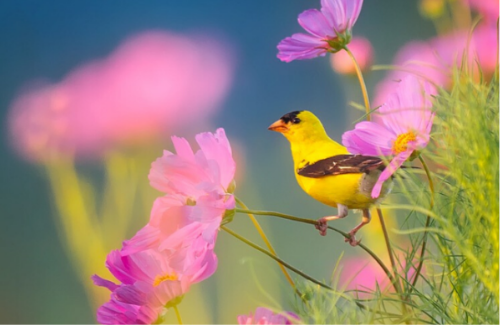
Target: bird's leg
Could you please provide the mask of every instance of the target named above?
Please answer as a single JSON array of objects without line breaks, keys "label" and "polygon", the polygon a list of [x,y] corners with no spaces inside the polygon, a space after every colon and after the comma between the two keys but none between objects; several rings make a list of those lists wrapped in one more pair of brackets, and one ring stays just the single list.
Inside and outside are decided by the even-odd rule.
[{"label": "bird's leg", "polygon": [[338,214],[334,216],[328,216],[318,219],[315,225],[315,228],[320,231],[320,235],[325,236],[328,228],[327,223],[329,221],[330,221],[343,218],[347,216],[348,214],[348,210],[347,206],[346,206],[339,204],[337,206],[338,210]]},{"label": "bird's leg", "polygon": [[369,209],[363,209],[362,211],[363,213],[362,222],[354,228],[349,232],[349,238],[345,238],[345,241],[350,243],[349,244],[352,246],[357,246],[360,242],[361,240],[356,241],[355,235],[361,228],[370,222],[371,218],[371,217]]}]

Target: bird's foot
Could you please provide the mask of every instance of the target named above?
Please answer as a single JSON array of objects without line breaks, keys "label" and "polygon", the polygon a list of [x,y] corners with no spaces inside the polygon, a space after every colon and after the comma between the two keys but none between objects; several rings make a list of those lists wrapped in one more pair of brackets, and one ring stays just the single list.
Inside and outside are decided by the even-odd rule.
[{"label": "bird's foot", "polygon": [[325,217],[318,219],[315,224],[315,228],[320,231],[319,232],[321,236],[326,236],[327,231],[328,227],[327,223],[328,219]]},{"label": "bird's foot", "polygon": [[361,238],[360,240],[356,240],[355,236],[356,232],[357,231],[352,231],[350,232],[349,233],[349,237],[347,237],[345,238],[345,242],[348,242],[351,246],[355,247],[356,246],[361,242]]}]

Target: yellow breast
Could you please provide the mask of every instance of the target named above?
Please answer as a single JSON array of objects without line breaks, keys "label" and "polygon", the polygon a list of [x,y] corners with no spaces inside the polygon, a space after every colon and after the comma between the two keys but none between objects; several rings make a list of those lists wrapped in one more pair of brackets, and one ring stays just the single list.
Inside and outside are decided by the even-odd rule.
[{"label": "yellow breast", "polygon": [[392,180],[387,180],[383,186],[380,197],[374,200],[371,196],[371,191],[380,174],[378,170],[372,171],[368,174],[364,173],[352,174],[330,175],[317,178],[305,177],[297,174],[297,170],[307,165],[326,158],[342,154],[349,154],[346,148],[332,140],[325,134],[321,137],[312,139],[299,139],[302,141],[293,141],[294,139],[290,139],[292,155],[294,162],[295,176],[301,188],[308,194],[315,199],[329,206],[335,207],[339,204],[344,205],[351,209],[363,209],[368,208],[386,195],[392,188]]},{"label": "yellow breast", "polygon": [[[371,189],[379,176],[363,174],[354,174],[332,175],[319,178],[310,178],[301,176],[296,174],[297,181],[303,190],[315,199],[327,205],[335,207],[339,204],[344,205],[351,209],[361,209],[368,208],[378,200],[371,197]],[[391,188],[385,185],[381,197],[385,196]]]}]

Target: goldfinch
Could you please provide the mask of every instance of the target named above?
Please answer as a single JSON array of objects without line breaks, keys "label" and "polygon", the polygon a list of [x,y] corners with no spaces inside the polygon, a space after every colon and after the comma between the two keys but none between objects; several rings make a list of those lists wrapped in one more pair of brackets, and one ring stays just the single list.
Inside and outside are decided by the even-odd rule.
[{"label": "goldfinch", "polygon": [[372,199],[371,191],[385,165],[382,159],[378,157],[358,155],[351,155],[346,148],[333,140],[328,136],[320,120],[312,113],[308,111],[294,111],[284,115],[277,121],[270,125],[268,129],[281,133],[289,140],[294,164],[294,172],[298,183],[303,190],[312,197],[324,204],[338,208],[337,215],[323,217],[317,220],[316,227],[324,237],[327,229],[327,222],[346,217],[349,209],[362,209],[363,215],[361,223],[351,230],[345,241],[355,246],[361,242],[356,240],[355,235],[359,229],[371,221],[369,208],[389,193],[392,187],[392,179],[387,180],[384,184],[380,196]]}]

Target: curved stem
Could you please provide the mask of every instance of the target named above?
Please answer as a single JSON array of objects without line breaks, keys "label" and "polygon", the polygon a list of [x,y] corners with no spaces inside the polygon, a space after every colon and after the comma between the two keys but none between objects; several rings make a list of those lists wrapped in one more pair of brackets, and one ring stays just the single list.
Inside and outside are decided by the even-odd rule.
[{"label": "curved stem", "polygon": [[348,48],[349,47],[345,46],[344,49],[346,51],[353,61],[356,72],[360,85],[363,96],[366,112],[366,117],[367,121],[370,121],[370,104],[365,82],[361,70],[357,61],[352,53]]},{"label": "curved stem", "polygon": [[[420,260],[419,264],[415,273],[415,276],[412,282],[412,287],[416,286],[417,281],[422,269],[423,265],[426,247],[427,241],[427,236],[428,232],[427,229],[430,225],[431,219],[430,215],[427,215],[425,227],[426,230],[424,231],[422,247],[421,246]],[[430,203],[430,210],[432,210],[434,206],[434,186],[433,181],[431,177],[430,171],[427,165],[420,154],[419,159],[423,166],[428,179],[429,187],[431,192]]]},{"label": "curved stem", "polygon": [[[250,213],[255,215],[272,216],[290,220],[294,221],[313,225],[316,224],[316,221],[309,219],[301,218],[281,213],[270,211],[265,211],[236,209],[236,212],[241,213],[246,213],[244,214]],[[392,284],[394,285],[395,281],[394,277],[389,270],[385,265],[381,259],[372,251],[367,247],[361,243],[357,245],[371,256],[379,265],[383,270],[388,277]],[[340,234],[346,238],[350,238],[350,235],[340,230],[330,226],[328,228]]]},{"label": "curved stem", "polygon": [[[277,255],[275,251],[257,220],[253,215],[252,213],[247,213],[258,232],[268,248],[271,254],[272,254],[277,257]],[[303,296],[302,295],[298,290],[294,282],[286,270],[284,266],[280,263],[278,263],[280,268],[293,289],[301,298]],[[236,202],[243,208],[248,210],[248,208],[242,201],[235,197]]]},{"label": "curved stem", "polygon": [[276,261],[281,265],[285,267],[306,279],[326,289],[333,290],[333,288],[315,279],[299,270],[295,268],[278,257],[276,255],[269,252],[240,235],[234,232],[225,226],[221,226],[220,228],[251,247],[263,253]]},{"label": "curved stem", "polygon": [[397,268],[395,261],[394,256],[389,237],[381,209],[377,207],[377,212],[383,232],[389,256],[395,279],[394,285],[396,292],[400,295],[401,299],[402,311],[403,315],[407,315],[407,309],[405,303],[406,300],[403,291],[399,278],[397,278],[398,273]]},{"label": "curved stem", "polygon": [[178,322],[178,324],[182,325],[183,324],[180,312],[179,311],[177,305],[174,305],[173,308],[175,312]]},{"label": "curved stem", "polygon": [[[319,281],[299,270],[282,260],[278,257],[270,253],[261,247],[253,243],[247,239],[240,235],[234,232],[225,226],[221,226],[220,228],[239,240],[257,250],[263,253],[276,261],[281,265],[285,266],[290,270],[310,281],[328,290],[335,291],[333,288]],[[401,317],[400,315],[388,313],[381,313],[378,311],[372,310],[371,308],[367,307],[358,301],[354,300],[355,304],[362,309],[365,309],[369,311],[377,313],[391,316],[396,317]]]}]

